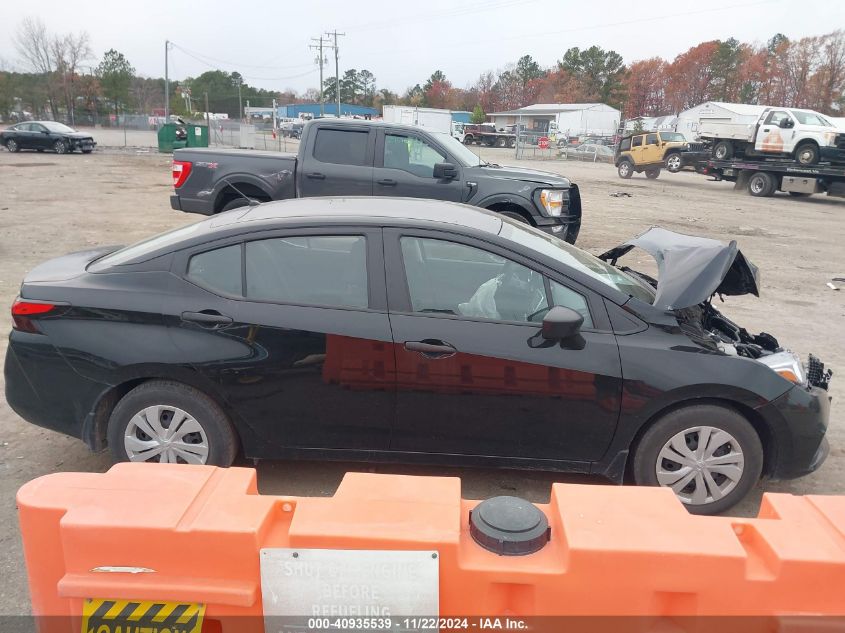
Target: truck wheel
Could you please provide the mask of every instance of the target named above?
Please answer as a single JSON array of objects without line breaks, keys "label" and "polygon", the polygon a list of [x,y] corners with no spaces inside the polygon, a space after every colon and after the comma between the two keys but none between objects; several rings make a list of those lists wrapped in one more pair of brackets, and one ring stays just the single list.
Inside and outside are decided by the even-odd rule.
[{"label": "truck wheel", "polygon": [[667,170],[671,173],[675,173],[679,172],[682,168],[682,160],[680,154],[676,153],[671,153],[666,159],[666,166]]},{"label": "truck wheel", "polygon": [[511,138],[508,143],[508,147],[513,148],[516,146],[516,140],[515,138]]},{"label": "truck wheel", "polygon": [[757,172],[750,177],[748,183],[748,189],[750,194],[755,197],[768,197],[772,195],[776,188],[777,184],[774,177],[770,174],[766,172]]},{"label": "truck wheel", "polygon": [[732,158],[734,154],[733,144],[728,141],[722,141],[717,143],[713,149],[713,155],[716,160],[728,160]]},{"label": "truck wheel", "polygon": [[464,144],[467,145],[472,145],[474,141],[473,137],[471,135],[467,135],[466,137],[465,135]]},{"label": "truck wheel", "polygon": [[803,165],[816,165],[819,161],[819,148],[813,143],[805,143],[798,146],[795,151],[795,158],[797,162]]},{"label": "truck wheel", "polygon": [[645,169],[645,174],[648,179],[656,179],[659,177],[661,170],[659,167],[652,167]]},{"label": "truck wheel", "polygon": [[633,166],[629,161],[625,160],[620,162],[618,166],[618,174],[621,178],[626,179],[630,179],[633,173]]},{"label": "truck wheel", "polygon": [[503,137],[496,139],[495,143],[497,147],[503,148],[507,146],[507,139]]}]

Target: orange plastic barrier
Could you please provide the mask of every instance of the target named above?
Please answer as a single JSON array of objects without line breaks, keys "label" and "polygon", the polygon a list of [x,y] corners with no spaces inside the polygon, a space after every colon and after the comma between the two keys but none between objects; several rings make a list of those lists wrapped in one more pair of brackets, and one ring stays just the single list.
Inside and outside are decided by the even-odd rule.
[{"label": "orange plastic barrier", "polygon": [[[105,474],[67,473],[44,476],[21,487],[17,498],[34,614],[63,617],[44,619],[41,630],[79,632],[81,623],[99,633],[92,615],[139,612],[158,603],[161,630],[188,631],[199,616],[202,632],[264,631],[261,568],[262,548],[425,551],[439,562],[439,615],[556,615],[655,616],[845,614],[845,497],[765,495],[757,519],[690,516],[668,489],[554,484],[549,505],[538,505],[548,519],[552,537],[542,549],[526,556],[500,556],[479,546],[469,535],[468,515],[478,502],[461,499],[459,479],[347,473],[333,498],[305,498],[259,495],[253,469],[147,464],[118,464]],[[345,588],[334,588],[333,600],[342,602]],[[230,616],[255,616],[227,626]]]}]

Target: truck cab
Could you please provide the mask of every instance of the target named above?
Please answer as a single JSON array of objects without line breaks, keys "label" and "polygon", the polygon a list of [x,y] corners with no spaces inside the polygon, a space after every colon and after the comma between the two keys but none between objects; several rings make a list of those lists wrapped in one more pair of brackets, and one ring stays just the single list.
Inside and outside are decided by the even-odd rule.
[{"label": "truck cab", "polygon": [[628,179],[635,172],[644,172],[648,178],[653,179],[658,177],[662,167],[666,167],[671,173],[679,172],[685,164],[684,155],[689,148],[683,135],[676,132],[660,131],[658,132],[643,132],[632,134],[621,139],[616,152],[615,162],[620,177]]},{"label": "truck cab", "polygon": [[700,137],[711,144],[713,158],[717,160],[729,160],[736,157],[791,158],[801,165],[814,165],[822,162],[845,163],[845,130],[839,130],[824,116],[814,111],[789,108],[767,108],[761,115],[757,122],[750,125],[731,122],[701,120],[699,132]]}]

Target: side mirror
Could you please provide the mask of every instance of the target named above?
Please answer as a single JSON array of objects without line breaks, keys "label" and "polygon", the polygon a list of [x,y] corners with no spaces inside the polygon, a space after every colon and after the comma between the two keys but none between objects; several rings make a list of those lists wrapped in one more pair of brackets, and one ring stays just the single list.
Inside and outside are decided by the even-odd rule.
[{"label": "side mirror", "polygon": [[50,133],[48,129],[45,129],[41,130],[43,134],[48,134]]},{"label": "side mirror", "polygon": [[436,163],[433,168],[433,177],[436,179],[453,179],[458,177],[458,171],[454,164],[446,162],[441,163]]},{"label": "side mirror", "polygon": [[551,308],[544,318],[542,323],[541,334],[543,338],[547,340],[560,341],[563,343],[580,343],[580,346],[576,346],[576,350],[583,348],[583,339],[580,335],[580,329],[584,321],[584,317],[577,312],[569,308],[561,306],[556,306]]}]

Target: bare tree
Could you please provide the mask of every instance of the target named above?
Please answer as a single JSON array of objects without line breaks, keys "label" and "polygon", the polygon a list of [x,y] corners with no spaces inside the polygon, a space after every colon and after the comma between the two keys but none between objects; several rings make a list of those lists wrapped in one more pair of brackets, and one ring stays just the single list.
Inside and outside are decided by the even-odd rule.
[{"label": "bare tree", "polygon": [[54,101],[55,87],[55,69],[52,52],[51,40],[44,22],[38,18],[26,17],[21,23],[13,38],[14,45],[25,66],[34,72],[45,76],[47,85],[47,98],[52,115],[56,117],[56,110]]},{"label": "bare tree", "polygon": [[92,52],[89,41],[89,36],[87,32],[81,32],[77,34],[67,34],[63,36],[56,36],[52,38],[51,45],[52,53],[57,75],[57,79],[62,91],[71,125],[75,125],[75,103],[76,93],[74,86],[80,63],[91,58]]}]

